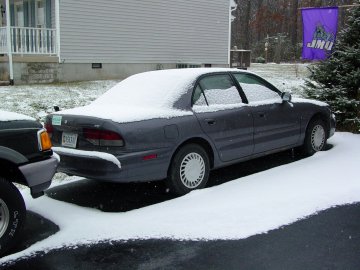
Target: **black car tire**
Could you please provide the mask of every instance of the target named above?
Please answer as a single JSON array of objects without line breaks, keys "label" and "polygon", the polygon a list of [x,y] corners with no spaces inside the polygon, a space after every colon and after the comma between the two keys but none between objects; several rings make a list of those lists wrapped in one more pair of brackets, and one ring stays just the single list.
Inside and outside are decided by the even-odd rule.
[{"label": "black car tire", "polygon": [[310,156],[319,151],[323,150],[326,144],[327,140],[327,127],[325,123],[322,119],[318,118],[314,118],[316,119],[311,120],[309,124],[308,125],[305,136],[304,143],[300,150],[302,154],[306,156]]},{"label": "black car tire", "polygon": [[171,163],[167,180],[167,184],[169,188],[170,192],[179,195],[183,195],[191,191],[196,189],[200,189],[206,186],[209,176],[210,168],[210,164],[208,155],[206,151],[200,146],[196,144],[187,144],[181,148],[174,156]]},{"label": "black car tire", "polygon": [[17,243],[17,240],[21,234],[21,230],[26,218],[26,210],[24,201],[22,196],[18,189],[10,182],[0,177],[0,256],[1,256]]}]

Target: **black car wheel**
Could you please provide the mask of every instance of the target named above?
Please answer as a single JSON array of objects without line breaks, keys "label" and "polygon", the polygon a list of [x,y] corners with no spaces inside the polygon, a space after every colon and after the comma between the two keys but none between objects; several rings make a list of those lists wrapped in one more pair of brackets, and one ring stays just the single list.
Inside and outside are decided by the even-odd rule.
[{"label": "black car wheel", "polygon": [[323,150],[325,145],[326,145],[327,138],[326,125],[324,121],[318,118],[312,120],[309,124],[307,128],[305,137],[304,144],[301,149],[303,154],[308,156],[312,155],[316,152]]},{"label": "black car wheel", "polygon": [[196,144],[189,144],[182,147],[175,155],[170,166],[169,175],[167,181],[168,186],[171,192],[179,195],[183,195],[193,190],[203,188],[206,184],[208,180],[209,176],[210,167],[209,158],[205,150],[200,146]]},{"label": "black car wheel", "polygon": [[26,210],[24,201],[22,196],[18,189],[11,183],[0,177],[0,256],[4,254],[8,250],[16,243],[20,233],[26,217]]}]

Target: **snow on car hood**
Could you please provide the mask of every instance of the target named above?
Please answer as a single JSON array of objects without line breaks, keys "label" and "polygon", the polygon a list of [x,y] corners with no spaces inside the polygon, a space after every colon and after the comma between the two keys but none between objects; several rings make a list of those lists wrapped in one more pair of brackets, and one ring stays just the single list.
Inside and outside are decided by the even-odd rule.
[{"label": "snow on car hood", "polygon": [[198,68],[194,69],[180,69],[153,71],[141,73],[131,76],[117,84],[89,105],[86,106],[58,112],[60,114],[82,115],[108,119],[121,123],[159,118],[169,118],[187,115],[191,115],[192,112],[177,109],[173,107],[175,102],[190,89],[195,81],[200,75],[216,71],[234,71],[234,69],[218,68]]},{"label": "snow on car hood", "polygon": [[22,114],[11,112],[0,110],[0,121],[10,121],[27,120],[36,120],[33,118]]},{"label": "snow on car hood", "polygon": [[314,104],[320,106],[330,106],[326,103],[321,101],[309,99],[294,97],[291,100],[291,102],[296,103],[309,103]]}]

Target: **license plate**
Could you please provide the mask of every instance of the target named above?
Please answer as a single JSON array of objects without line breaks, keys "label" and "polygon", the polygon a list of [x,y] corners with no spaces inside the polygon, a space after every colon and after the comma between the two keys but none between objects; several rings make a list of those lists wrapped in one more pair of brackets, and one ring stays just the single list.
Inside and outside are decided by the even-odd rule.
[{"label": "license plate", "polygon": [[79,134],[63,132],[62,135],[62,146],[73,148],[76,148],[77,141],[78,135]]}]

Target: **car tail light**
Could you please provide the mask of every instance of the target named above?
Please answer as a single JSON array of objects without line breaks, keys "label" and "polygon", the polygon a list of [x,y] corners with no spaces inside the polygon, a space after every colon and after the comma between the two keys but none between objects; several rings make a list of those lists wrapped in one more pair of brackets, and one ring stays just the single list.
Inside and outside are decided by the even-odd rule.
[{"label": "car tail light", "polygon": [[83,129],[83,134],[84,138],[90,142],[95,145],[104,146],[124,146],[124,141],[120,134],[117,133],[112,131],[107,130],[91,129],[87,128]]},{"label": "car tail light", "polygon": [[39,131],[38,134],[39,150],[42,151],[50,150],[52,146],[52,144],[49,135],[45,129],[43,129]]},{"label": "car tail light", "polygon": [[50,137],[51,139],[52,134],[54,129],[51,123],[50,122],[46,122],[44,125],[44,126]]},{"label": "car tail light", "polygon": [[152,159],[156,159],[157,158],[157,154],[149,154],[151,155],[144,156],[142,159],[145,161],[152,160]]}]

